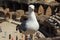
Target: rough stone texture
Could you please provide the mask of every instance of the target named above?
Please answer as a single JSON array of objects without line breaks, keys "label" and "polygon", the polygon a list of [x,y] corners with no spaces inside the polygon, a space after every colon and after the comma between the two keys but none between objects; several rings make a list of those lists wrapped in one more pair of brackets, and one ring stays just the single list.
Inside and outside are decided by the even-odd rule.
[{"label": "rough stone texture", "polygon": [[0,6],[0,11],[4,11],[5,10],[1,7]]},{"label": "rough stone texture", "polygon": [[53,1],[56,1],[54,0],[44,0],[45,3],[49,3]]},{"label": "rough stone texture", "polygon": [[44,9],[42,5],[39,6],[38,14],[44,15]]},{"label": "rough stone texture", "polygon": [[46,16],[48,16],[52,15],[52,11],[50,7],[48,7],[46,11]]},{"label": "rough stone texture", "polygon": [[24,15],[24,10],[18,10],[16,11],[17,17],[20,17]]},{"label": "rough stone texture", "polygon": [[[2,22],[4,23],[0,23],[1,29],[2,27],[2,32],[0,34],[0,40],[9,40],[9,35],[10,33],[12,38],[13,36],[14,40],[16,40],[16,36],[18,36],[18,39],[21,39],[24,40],[25,38],[24,34],[18,32],[20,31],[17,31],[16,33],[16,25],[8,22]],[[6,32],[6,36],[7,37],[3,38],[5,32]],[[23,39],[22,38],[23,36]]]},{"label": "rough stone texture", "polygon": [[39,23],[43,23],[44,21],[48,19],[49,18],[45,15],[41,15],[37,16],[37,21],[38,19]]},{"label": "rough stone texture", "polygon": [[10,18],[11,19],[12,19],[12,15],[16,12],[9,12]]}]

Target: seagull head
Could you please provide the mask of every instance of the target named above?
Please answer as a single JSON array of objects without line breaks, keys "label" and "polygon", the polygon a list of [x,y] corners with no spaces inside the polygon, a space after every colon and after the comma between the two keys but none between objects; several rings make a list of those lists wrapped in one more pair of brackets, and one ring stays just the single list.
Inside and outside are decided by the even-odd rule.
[{"label": "seagull head", "polygon": [[35,7],[34,5],[29,5],[28,10],[30,12],[34,11]]}]

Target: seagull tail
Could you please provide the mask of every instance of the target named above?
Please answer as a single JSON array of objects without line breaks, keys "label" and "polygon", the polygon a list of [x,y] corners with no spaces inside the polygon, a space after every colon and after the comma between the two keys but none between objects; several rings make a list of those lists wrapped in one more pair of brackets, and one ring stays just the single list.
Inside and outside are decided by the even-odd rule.
[{"label": "seagull tail", "polygon": [[18,29],[21,34],[22,32],[21,25],[18,24],[16,27],[16,32]]}]

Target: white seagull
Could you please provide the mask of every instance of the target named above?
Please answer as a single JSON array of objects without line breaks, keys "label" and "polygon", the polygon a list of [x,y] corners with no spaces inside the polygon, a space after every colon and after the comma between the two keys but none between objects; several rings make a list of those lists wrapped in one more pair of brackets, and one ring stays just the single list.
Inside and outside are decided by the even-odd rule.
[{"label": "white seagull", "polygon": [[[18,25],[21,33],[23,31],[27,33],[25,34],[29,33],[27,34],[34,33],[36,32],[34,31],[38,31],[39,27],[39,24],[36,18],[34,10],[35,6],[33,5],[29,5],[28,10],[28,15],[27,13],[28,18],[25,22],[24,20],[20,26]],[[17,26],[17,28],[18,28],[18,27]]]},{"label": "white seagull", "polygon": [[[17,25],[17,30],[18,28],[20,32],[28,35],[29,34],[33,34],[39,30],[40,26],[35,15],[34,8],[36,7],[33,5],[29,5],[28,10],[28,15],[27,13],[28,19],[24,21],[23,21],[21,25]],[[43,35],[42,33],[43,37],[46,37]]]}]

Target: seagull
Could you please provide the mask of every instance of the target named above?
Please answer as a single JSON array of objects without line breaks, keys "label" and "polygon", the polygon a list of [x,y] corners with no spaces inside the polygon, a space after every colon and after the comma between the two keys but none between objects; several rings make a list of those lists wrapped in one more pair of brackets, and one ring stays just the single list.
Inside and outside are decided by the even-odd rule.
[{"label": "seagull", "polygon": [[[27,12],[28,19],[22,22],[22,23],[19,28],[20,30],[20,32],[25,31],[25,32],[30,34],[31,33],[35,33],[33,32],[38,31],[39,27],[39,24],[36,18],[34,10],[35,6],[33,5],[29,5],[28,10],[28,14]],[[18,26],[19,26],[19,25],[18,24]]]},{"label": "seagull", "polygon": [[[40,28],[40,26],[35,15],[34,8],[35,10],[35,6],[33,5],[29,5],[28,10],[27,17],[29,18],[24,21],[22,21],[21,25],[17,25],[16,28],[17,31],[19,28],[20,33],[23,33],[27,35],[29,34],[33,34],[39,30]],[[45,37],[44,34],[43,37]]]}]

